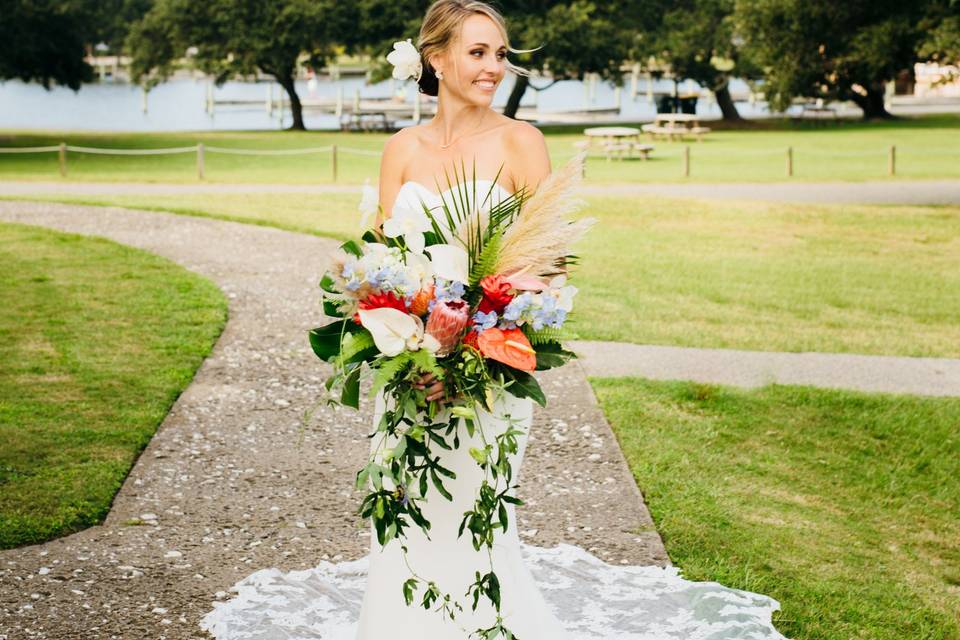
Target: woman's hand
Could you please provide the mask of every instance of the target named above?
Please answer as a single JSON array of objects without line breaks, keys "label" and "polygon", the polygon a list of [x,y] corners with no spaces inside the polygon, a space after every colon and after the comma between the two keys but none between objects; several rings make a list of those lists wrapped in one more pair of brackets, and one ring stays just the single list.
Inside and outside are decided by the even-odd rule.
[{"label": "woman's hand", "polygon": [[414,385],[415,389],[426,390],[426,401],[437,401],[441,404],[445,402],[450,402],[456,398],[447,397],[445,387],[443,381],[438,379],[434,373],[424,374]]}]

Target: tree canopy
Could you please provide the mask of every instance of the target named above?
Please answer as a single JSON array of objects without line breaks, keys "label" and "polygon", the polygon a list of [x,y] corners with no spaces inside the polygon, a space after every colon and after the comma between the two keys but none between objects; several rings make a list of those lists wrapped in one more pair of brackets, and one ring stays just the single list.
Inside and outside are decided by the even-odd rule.
[{"label": "tree canopy", "polygon": [[890,117],[884,106],[885,84],[903,70],[908,69],[920,58],[920,50],[927,35],[919,25],[932,19],[937,22],[943,18],[935,17],[953,0],[932,0],[909,2],[898,0],[847,0],[840,2],[829,0],[738,0],[736,14],[739,34],[744,38],[748,53],[763,69],[767,97],[774,108],[785,109],[795,97],[802,96],[853,101],[862,109],[866,118]]},{"label": "tree canopy", "polygon": [[131,73],[135,80],[153,83],[168,78],[176,62],[192,50],[191,61],[195,67],[213,76],[218,85],[233,77],[252,75],[258,71],[273,76],[289,95],[294,129],[304,129],[301,103],[294,84],[298,60],[318,69],[334,54],[334,47],[349,32],[352,3],[339,3],[334,0],[272,0],[268,2],[247,2],[243,0],[157,0],[156,4],[133,29],[127,42],[134,57]]}]

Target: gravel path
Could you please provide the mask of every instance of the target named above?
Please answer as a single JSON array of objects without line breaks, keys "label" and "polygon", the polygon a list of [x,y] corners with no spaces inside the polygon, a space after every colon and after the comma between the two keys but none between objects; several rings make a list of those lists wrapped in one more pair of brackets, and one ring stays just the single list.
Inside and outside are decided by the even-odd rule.
[{"label": "gravel path", "polygon": [[[807,203],[843,203],[925,205],[960,204],[960,180],[888,180],[860,182],[817,182],[646,184],[638,183],[588,184],[580,188],[583,195],[652,195],[717,199]],[[65,194],[80,195],[157,195],[211,193],[359,193],[359,185],[216,184],[206,183],[167,184],[161,183],[121,183],[0,181],[0,194],[11,195]]]},{"label": "gravel path", "polygon": [[[329,240],[265,227],[169,214],[39,203],[0,202],[0,219],[108,238],[159,254],[213,280],[229,297],[229,321],[215,348],[167,416],[123,485],[104,524],[45,544],[0,552],[0,638],[136,638],[170,640],[202,637],[196,622],[233,583],[257,569],[276,565],[285,570],[309,568],[320,560],[355,559],[368,552],[368,526],[353,513],[362,495],[353,489],[354,472],[366,459],[370,403],[361,414],[319,405],[306,430],[301,427],[303,412],[316,405],[328,369],[309,350],[305,332],[320,323],[317,281],[335,244]],[[560,542],[580,545],[611,563],[669,565],[664,548],[615,440],[577,363],[540,378],[550,401],[548,410],[537,412],[520,478],[518,527],[527,542],[548,547]]]},{"label": "gravel path", "polygon": [[960,359],[882,356],[822,353],[789,353],[642,345],[594,341],[572,341],[570,346],[581,358],[580,363],[588,375],[601,377],[634,376],[664,380],[685,380],[750,387],[762,386],[771,383],[850,389],[871,392],[886,392],[936,396],[960,396]]}]

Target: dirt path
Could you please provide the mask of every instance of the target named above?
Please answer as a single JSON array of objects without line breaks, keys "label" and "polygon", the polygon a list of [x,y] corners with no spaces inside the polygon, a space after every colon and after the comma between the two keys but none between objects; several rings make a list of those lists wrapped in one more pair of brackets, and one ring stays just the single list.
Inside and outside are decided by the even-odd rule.
[{"label": "dirt path", "polygon": [[[229,297],[229,320],[221,338],[130,473],[104,524],[45,544],[0,552],[0,639],[43,638],[108,638],[181,639],[202,637],[196,622],[233,583],[257,569],[274,566],[287,570],[312,567],[320,559],[354,559],[368,552],[367,525],[353,513],[361,495],[352,488],[355,470],[366,460],[369,413],[319,407],[301,438],[302,415],[319,399],[327,369],[310,352],[305,332],[320,323],[316,283],[335,244],[330,240],[258,226],[169,214],[40,203],[0,202],[0,219],[107,238],[161,255],[213,280]],[[560,541],[579,545],[611,563],[669,564],[663,546],[614,438],[578,365],[570,365],[541,379],[551,402],[547,411],[538,411],[520,478],[518,526],[526,542],[549,547]]]}]

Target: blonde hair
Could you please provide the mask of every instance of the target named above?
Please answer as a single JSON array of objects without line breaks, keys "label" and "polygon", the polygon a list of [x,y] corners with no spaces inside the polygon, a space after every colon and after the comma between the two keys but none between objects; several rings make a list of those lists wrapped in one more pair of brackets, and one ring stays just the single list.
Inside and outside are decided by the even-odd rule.
[{"label": "blonde hair", "polygon": [[[510,47],[504,18],[492,5],[479,0],[437,0],[428,8],[421,27],[417,47],[420,51],[423,70],[419,83],[420,91],[428,95],[437,96],[439,83],[432,67],[428,61],[431,56],[442,53],[451,45],[460,32],[464,21],[472,15],[479,14],[490,18],[498,28],[508,51],[515,53],[526,53],[537,49],[521,50]],[[530,75],[529,71],[506,60],[507,69],[518,75]]]}]

